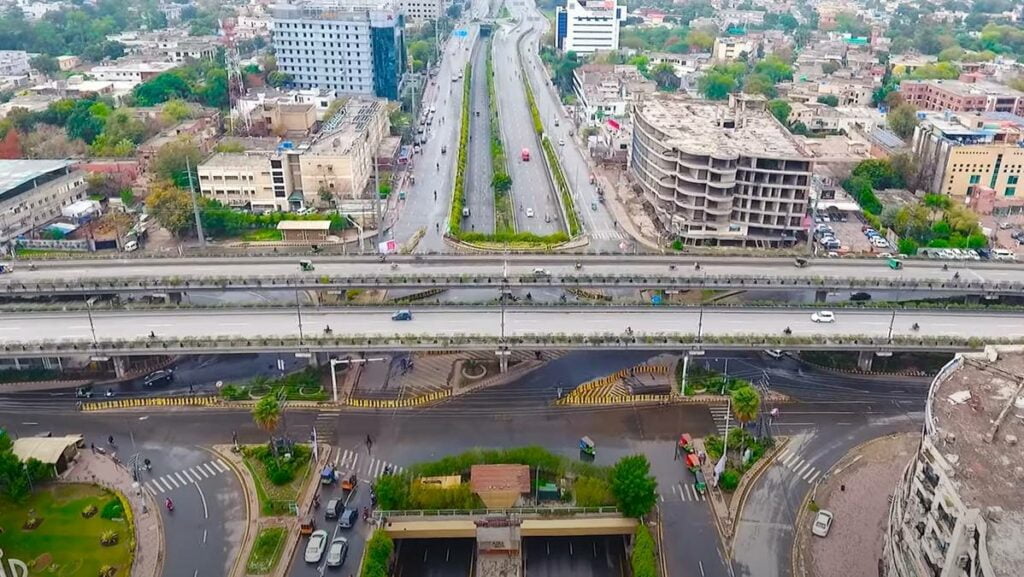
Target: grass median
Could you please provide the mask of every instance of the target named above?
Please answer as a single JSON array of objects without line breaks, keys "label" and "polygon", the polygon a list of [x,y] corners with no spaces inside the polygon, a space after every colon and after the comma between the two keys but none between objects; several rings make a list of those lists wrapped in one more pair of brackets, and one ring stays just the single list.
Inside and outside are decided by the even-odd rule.
[{"label": "grass median", "polygon": [[242,454],[244,463],[254,480],[263,516],[282,516],[295,514],[294,506],[305,483],[310,476],[310,467],[311,451],[308,446],[296,444],[290,448],[290,458],[281,449],[275,457],[267,445],[248,446],[243,448]]},{"label": "grass median", "polygon": [[277,565],[281,557],[286,535],[286,529],[282,527],[265,527],[260,530],[256,538],[246,566],[246,573],[250,575],[262,575],[269,574]]}]

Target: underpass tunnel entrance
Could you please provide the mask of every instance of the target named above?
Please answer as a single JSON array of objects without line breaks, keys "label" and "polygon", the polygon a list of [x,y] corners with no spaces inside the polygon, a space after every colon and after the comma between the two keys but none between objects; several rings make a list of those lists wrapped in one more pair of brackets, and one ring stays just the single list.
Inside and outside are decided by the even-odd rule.
[{"label": "underpass tunnel entrance", "polygon": [[404,539],[396,541],[397,559],[393,576],[398,577],[470,577],[473,573],[473,561],[475,545],[475,539]]},{"label": "underpass tunnel entrance", "polygon": [[524,577],[620,577],[628,573],[626,554],[626,541],[628,537],[621,535],[574,537],[532,537],[523,539],[523,551]]}]

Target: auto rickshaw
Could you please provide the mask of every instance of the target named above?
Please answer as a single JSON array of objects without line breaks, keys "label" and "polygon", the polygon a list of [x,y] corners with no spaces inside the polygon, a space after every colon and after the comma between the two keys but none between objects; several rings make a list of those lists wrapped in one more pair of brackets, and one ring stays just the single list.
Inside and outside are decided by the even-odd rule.
[{"label": "auto rickshaw", "polygon": [[579,441],[579,446],[580,452],[591,457],[596,456],[596,447],[593,441],[587,436],[583,436]]},{"label": "auto rickshaw", "polygon": [[805,258],[798,258],[800,257],[794,259],[794,265],[799,268],[803,268],[807,266],[809,261]]},{"label": "auto rickshaw", "polygon": [[307,516],[302,520],[300,524],[299,531],[300,535],[304,536],[308,536],[312,534],[316,527],[315,520],[312,516]]},{"label": "auto rickshaw", "polygon": [[703,495],[706,491],[707,487],[705,478],[703,472],[699,469],[693,471],[694,477],[694,488],[698,494]]},{"label": "auto rickshaw", "polygon": [[903,268],[903,263],[901,260],[894,258],[889,258],[887,262],[890,269],[899,270]]},{"label": "auto rickshaw", "polygon": [[332,466],[326,466],[321,473],[321,485],[330,485],[334,483],[337,479],[337,473],[336,469]]},{"label": "auto rickshaw", "polygon": [[352,473],[349,477],[341,482],[341,491],[350,491],[356,488],[356,474]]},{"label": "auto rickshaw", "polygon": [[306,272],[315,270],[313,263],[309,260],[302,260],[299,262],[300,270]]}]

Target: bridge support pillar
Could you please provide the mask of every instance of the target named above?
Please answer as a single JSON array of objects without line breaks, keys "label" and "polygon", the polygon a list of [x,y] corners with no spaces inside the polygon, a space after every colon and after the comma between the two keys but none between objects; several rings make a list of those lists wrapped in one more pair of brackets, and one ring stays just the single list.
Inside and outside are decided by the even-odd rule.
[{"label": "bridge support pillar", "polygon": [[330,358],[329,353],[325,352],[315,352],[310,355],[309,361],[309,365],[312,367],[319,367],[327,364],[330,362]]},{"label": "bridge support pillar", "polygon": [[496,353],[499,360],[499,364],[500,374],[508,373],[508,364],[509,358],[511,351],[504,349],[499,349]]},{"label": "bridge support pillar", "polygon": [[864,372],[868,372],[872,370],[873,362],[875,355],[872,351],[861,351],[858,356],[858,369]]},{"label": "bridge support pillar", "polygon": [[980,303],[983,295],[975,294],[969,294],[965,296],[965,304],[975,305]]},{"label": "bridge support pillar", "polygon": [[828,294],[828,290],[817,290],[815,293],[815,303],[821,303],[825,302]]},{"label": "bridge support pillar", "polygon": [[112,359],[115,375],[116,378],[120,379],[124,378],[127,374],[127,365],[125,357],[121,356],[113,356]]}]

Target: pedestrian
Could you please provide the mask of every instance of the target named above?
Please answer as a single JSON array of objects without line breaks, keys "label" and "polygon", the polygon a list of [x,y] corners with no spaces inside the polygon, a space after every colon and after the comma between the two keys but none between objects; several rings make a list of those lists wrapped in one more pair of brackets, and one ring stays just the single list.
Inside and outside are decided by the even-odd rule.
[{"label": "pedestrian", "polygon": [[841,484],[841,492],[845,492],[845,484]]},{"label": "pedestrian", "polygon": [[93,454],[97,453],[96,452],[94,443],[90,443],[90,449]]}]

